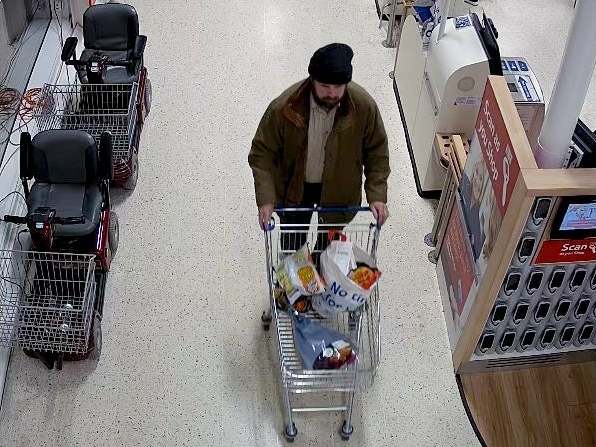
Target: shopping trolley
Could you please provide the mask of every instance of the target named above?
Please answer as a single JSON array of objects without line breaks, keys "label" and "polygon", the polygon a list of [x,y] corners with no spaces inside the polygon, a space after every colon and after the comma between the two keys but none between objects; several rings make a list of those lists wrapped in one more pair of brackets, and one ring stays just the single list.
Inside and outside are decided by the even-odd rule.
[{"label": "shopping trolley", "polygon": [[143,99],[139,93],[139,84],[135,82],[129,84],[100,84],[44,85],[39,99],[33,112],[39,131],[54,129],[81,130],[91,134],[99,145],[102,133],[108,132],[112,133],[113,180],[116,185],[129,189],[134,189],[138,176],[138,154],[139,142],[143,124]]},{"label": "shopping trolley", "polygon": [[44,353],[57,360],[59,370],[64,359],[79,359],[98,354],[101,341],[101,327],[94,314],[96,294],[95,267],[95,255],[24,251],[0,250],[0,345],[4,347],[20,347],[27,353]]},{"label": "shopping trolley", "polygon": [[[345,419],[339,432],[343,440],[348,440],[353,432],[352,415],[356,393],[372,385],[380,359],[380,308],[378,287],[374,288],[367,303],[359,311],[342,313],[333,318],[325,318],[311,310],[303,316],[347,335],[353,341],[357,355],[357,361],[343,369],[335,370],[306,370],[294,342],[293,317],[277,307],[274,290],[278,287],[275,269],[283,257],[298,249],[304,242],[308,243],[318,269],[319,255],[325,248],[329,231],[340,229],[347,239],[365,250],[375,259],[381,227],[364,218],[369,208],[358,207],[342,208],[287,208],[275,210],[279,214],[298,212],[316,212],[317,216],[334,214],[358,216],[350,223],[341,225],[320,223],[315,225],[287,224],[272,221],[270,227],[264,233],[270,308],[262,316],[264,328],[268,330],[271,323],[275,326],[283,395],[285,427],[284,432],[287,441],[293,442],[298,433],[294,421],[294,414],[302,412],[344,412]],[[322,396],[336,396],[340,392],[345,404],[337,406],[298,406],[294,400],[310,393],[318,393]]]}]

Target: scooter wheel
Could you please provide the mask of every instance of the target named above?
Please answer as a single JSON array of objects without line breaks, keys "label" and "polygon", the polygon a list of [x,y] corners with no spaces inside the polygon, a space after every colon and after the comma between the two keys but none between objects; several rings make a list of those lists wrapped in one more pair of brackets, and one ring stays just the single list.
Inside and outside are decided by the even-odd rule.
[{"label": "scooter wheel", "polygon": [[152,101],[152,87],[150,79],[147,76],[145,84],[144,98],[145,116],[145,117],[149,115],[151,109]]},{"label": "scooter wheel", "polygon": [[101,354],[102,344],[102,335],[101,318],[97,312],[96,312],[94,316],[92,328],[88,346],[88,359],[95,361],[99,360]]},{"label": "scooter wheel", "polygon": [[112,258],[114,257],[117,251],[119,243],[119,222],[117,213],[111,209],[110,214],[109,222],[108,241],[110,249],[112,254]]},{"label": "scooter wheel", "polygon": [[131,173],[127,180],[122,185],[125,190],[131,191],[135,189],[137,184],[139,171],[137,150],[135,149],[132,157],[130,163],[130,167]]}]

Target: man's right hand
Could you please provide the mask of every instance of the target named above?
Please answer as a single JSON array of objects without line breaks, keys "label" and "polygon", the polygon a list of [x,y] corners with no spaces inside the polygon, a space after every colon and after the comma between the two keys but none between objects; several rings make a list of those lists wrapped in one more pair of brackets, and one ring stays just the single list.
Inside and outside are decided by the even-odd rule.
[{"label": "man's right hand", "polygon": [[266,230],[268,229],[272,216],[274,209],[274,204],[266,204],[258,207],[259,215],[259,222],[261,229]]}]

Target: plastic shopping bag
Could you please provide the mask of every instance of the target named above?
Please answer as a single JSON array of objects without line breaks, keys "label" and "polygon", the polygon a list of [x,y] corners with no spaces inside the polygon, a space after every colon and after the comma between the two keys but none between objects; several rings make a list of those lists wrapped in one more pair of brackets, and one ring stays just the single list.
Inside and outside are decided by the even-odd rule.
[{"label": "plastic shopping bag", "polygon": [[290,305],[294,305],[297,300],[303,296],[309,296],[324,292],[324,286],[313,262],[307,244],[305,244],[300,249],[284,258],[277,267],[276,273],[279,284],[284,290]]},{"label": "plastic shopping bag", "polygon": [[[326,289],[324,293],[313,297],[312,306],[320,314],[326,316],[334,316],[340,312],[356,310],[363,305],[370,296],[380,275],[373,258],[366,252],[356,245],[352,245],[353,260],[348,262],[350,271],[346,272],[345,252],[346,244],[352,244],[346,241],[332,241],[328,247],[321,255],[320,262],[322,275],[326,283]],[[342,254],[338,262],[336,256],[337,252]]]},{"label": "plastic shopping bag", "polygon": [[294,324],[294,334],[296,347],[301,355],[305,369],[338,369],[353,362],[356,358],[356,354],[352,343],[348,337],[332,329],[325,327],[315,321],[297,315],[293,312],[289,312],[292,316]]}]

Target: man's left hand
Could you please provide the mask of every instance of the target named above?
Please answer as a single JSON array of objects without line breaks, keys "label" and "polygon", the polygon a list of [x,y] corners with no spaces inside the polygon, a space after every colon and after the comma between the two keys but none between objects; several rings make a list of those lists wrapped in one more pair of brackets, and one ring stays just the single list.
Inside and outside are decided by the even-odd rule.
[{"label": "man's left hand", "polygon": [[383,225],[386,221],[389,216],[388,208],[386,204],[382,202],[373,202],[369,204],[369,206],[373,215],[379,225]]}]

